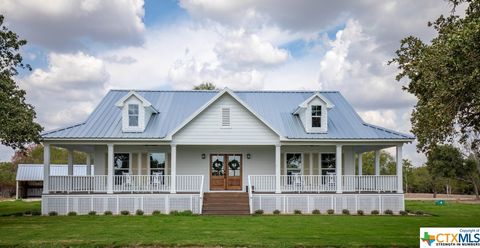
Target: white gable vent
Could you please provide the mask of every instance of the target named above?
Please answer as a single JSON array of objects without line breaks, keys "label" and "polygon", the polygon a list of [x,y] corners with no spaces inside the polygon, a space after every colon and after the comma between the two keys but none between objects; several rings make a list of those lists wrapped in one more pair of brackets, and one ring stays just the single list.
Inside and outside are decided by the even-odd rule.
[{"label": "white gable vent", "polygon": [[230,108],[226,107],[225,107],[221,109],[221,124],[222,128],[229,128],[231,125],[231,119],[230,112]]}]

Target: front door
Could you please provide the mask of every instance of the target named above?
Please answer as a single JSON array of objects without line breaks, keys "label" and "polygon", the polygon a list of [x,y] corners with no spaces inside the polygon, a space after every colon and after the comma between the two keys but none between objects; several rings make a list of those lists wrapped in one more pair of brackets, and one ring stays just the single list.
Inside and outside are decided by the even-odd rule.
[{"label": "front door", "polygon": [[210,190],[242,190],[242,154],[210,154]]}]

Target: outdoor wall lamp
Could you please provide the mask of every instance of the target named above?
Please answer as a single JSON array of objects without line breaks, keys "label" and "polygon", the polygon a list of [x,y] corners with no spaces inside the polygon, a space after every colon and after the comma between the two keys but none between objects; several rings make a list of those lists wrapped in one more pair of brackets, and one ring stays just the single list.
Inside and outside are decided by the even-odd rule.
[{"label": "outdoor wall lamp", "polygon": [[247,159],[250,159],[251,158],[251,154],[249,153],[246,155]]},{"label": "outdoor wall lamp", "polygon": [[203,159],[207,158],[206,157],[206,154],[202,154],[201,157]]}]

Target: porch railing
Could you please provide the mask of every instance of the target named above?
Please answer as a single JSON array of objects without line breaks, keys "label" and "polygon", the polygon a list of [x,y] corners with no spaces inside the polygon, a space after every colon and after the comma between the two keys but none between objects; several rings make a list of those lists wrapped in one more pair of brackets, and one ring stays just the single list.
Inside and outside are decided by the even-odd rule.
[{"label": "porch railing", "polygon": [[[119,175],[117,176],[113,176],[113,193],[128,193],[169,192],[171,189],[171,175]],[[107,175],[95,175],[93,176],[50,176],[48,186],[49,192],[64,192],[68,193],[73,192],[87,192],[95,193],[99,192],[103,193],[107,192]],[[203,175],[177,175],[176,180],[176,188],[177,192],[203,192]]]},{"label": "porch railing", "polygon": [[[334,175],[321,176],[323,175],[282,175],[280,178],[280,188],[281,192],[304,192],[309,193],[332,192],[336,192],[337,188],[337,177]],[[393,175],[367,175],[363,176],[355,175],[344,175],[342,178],[342,192],[395,192],[397,189],[397,176]],[[275,175],[249,175],[249,188],[252,188],[253,192],[275,192]]]}]

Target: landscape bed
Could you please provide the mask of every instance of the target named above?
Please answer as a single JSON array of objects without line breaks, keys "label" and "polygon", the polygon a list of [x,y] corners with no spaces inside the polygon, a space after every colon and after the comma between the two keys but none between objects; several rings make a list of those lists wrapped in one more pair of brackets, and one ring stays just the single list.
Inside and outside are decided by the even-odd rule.
[{"label": "landscape bed", "polygon": [[406,208],[414,212],[419,210],[429,214],[425,216],[360,216],[328,215],[324,212],[320,215],[299,215],[277,216],[270,215],[254,216],[172,216],[168,215],[152,216],[30,216],[18,217],[10,215],[38,211],[40,206],[39,202],[7,201],[0,204],[0,246],[128,246],[224,246],[269,247],[328,246],[359,247],[368,246],[372,247],[391,246],[404,247],[419,246],[419,227],[424,226],[452,227],[461,226],[477,226],[480,218],[480,205],[447,202],[446,206],[436,206],[433,201],[406,201]]}]

